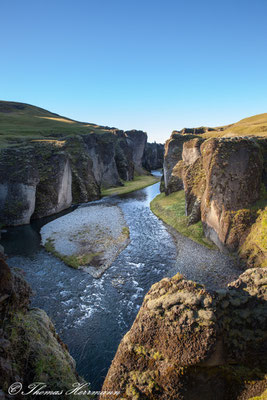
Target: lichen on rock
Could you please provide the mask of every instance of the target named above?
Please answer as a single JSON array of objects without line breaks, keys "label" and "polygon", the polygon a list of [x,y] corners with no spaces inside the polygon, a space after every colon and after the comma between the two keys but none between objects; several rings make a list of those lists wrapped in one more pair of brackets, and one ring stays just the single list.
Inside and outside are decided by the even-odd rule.
[{"label": "lichen on rock", "polygon": [[[170,279],[166,278],[153,285],[147,295],[132,327],[122,340],[104,383],[103,390],[121,390],[119,398],[130,399],[209,400],[213,400],[215,389],[219,400],[248,399],[252,394],[259,395],[264,391],[266,367],[266,361],[264,355],[264,347],[266,340],[266,316],[264,308],[267,299],[266,284],[266,269],[251,269],[242,274],[238,280],[230,284],[228,289],[209,292],[201,285],[185,280],[179,274]],[[255,379],[258,385],[253,385]]]}]

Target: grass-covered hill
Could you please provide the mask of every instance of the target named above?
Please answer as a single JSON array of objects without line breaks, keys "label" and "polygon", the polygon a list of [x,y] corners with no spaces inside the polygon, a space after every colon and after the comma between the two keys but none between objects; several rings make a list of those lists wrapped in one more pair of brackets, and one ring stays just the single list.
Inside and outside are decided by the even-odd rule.
[{"label": "grass-covered hill", "polygon": [[185,128],[180,131],[175,131],[172,133],[187,134],[201,134],[202,137],[206,139],[212,137],[221,137],[244,136],[255,136],[262,137],[267,136],[267,113],[263,113],[247,118],[241,120],[235,123],[224,126],[214,127],[215,128],[205,127],[189,128]]},{"label": "grass-covered hill", "polygon": [[0,101],[0,148],[14,145],[29,139],[46,140],[57,139],[75,134],[94,133],[102,134],[110,130],[111,128],[100,126],[90,123],[84,123],[73,120],[48,111],[44,109],[27,104],[15,102]]},{"label": "grass-covered hill", "polygon": [[223,136],[247,136],[251,135],[256,136],[267,136],[267,113],[263,113],[265,114],[260,114],[247,118],[243,119],[236,123],[232,125],[225,127],[224,131],[223,132]]}]

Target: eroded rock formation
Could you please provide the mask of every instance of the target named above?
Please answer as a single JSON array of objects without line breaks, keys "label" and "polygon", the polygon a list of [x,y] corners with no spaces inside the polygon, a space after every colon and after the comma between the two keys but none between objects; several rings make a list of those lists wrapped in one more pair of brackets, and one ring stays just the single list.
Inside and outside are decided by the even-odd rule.
[{"label": "eroded rock formation", "polygon": [[[130,131],[126,132],[109,129],[100,134],[96,133],[68,136],[59,140],[33,140],[26,143],[18,143],[16,148],[12,147],[4,148],[0,151],[0,219],[2,224],[9,225],[19,225],[29,223],[31,218],[38,218],[56,213],[69,207],[73,203],[85,202],[100,199],[101,187],[121,186],[124,181],[133,180],[135,174],[145,174],[142,163],[147,141],[147,134],[141,131]],[[153,153],[150,159],[157,155]]]},{"label": "eroded rock formation", "polygon": [[163,144],[159,144],[154,142],[155,143],[147,143],[144,152],[142,164],[145,169],[149,171],[155,170],[159,169],[163,167],[164,153],[164,146]]},{"label": "eroded rock formation", "polygon": [[265,309],[267,297],[266,282],[266,269],[251,269],[242,274],[238,280],[229,285],[227,289],[213,292],[209,292],[202,286],[186,280],[179,274],[170,279],[166,278],[153,285],[147,295],[132,327],[122,340],[104,383],[103,390],[120,390],[119,399],[213,400],[215,392],[217,400],[245,400],[262,393],[265,385],[266,360],[264,356],[266,341],[266,320]]},{"label": "eroded rock formation", "polygon": [[173,132],[169,140],[166,141],[165,145],[164,162],[163,166],[164,176],[165,192],[167,195],[171,193],[183,189],[183,183],[181,173],[178,162],[182,159],[183,143],[198,137],[192,134],[188,134],[184,135],[179,132]]},{"label": "eroded rock formation", "polygon": [[[29,391],[28,386],[34,382],[43,382],[48,385],[46,390],[66,392],[72,388],[72,384],[82,381],[75,369],[75,362],[69,353],[67,347],[58,336],[52,323],[44,311],[36,308],[30,309],[29,306],[31,290],[21,274],[19,270],[11,270],[3,259],[0,256],[0,312],[1,316],[0,329],[0,395],[1,399],[10,399],[8,392],[8,387],[16,382],[20,382],[23,386],[23,390],[27,393]],[[14,397],[18,399],[26,398],[20,392]],[[35,395],[28,395],[27,398],[35,398]],[[44,396],[50,400],[55,397],[51,396]],[[76,396],[67,396],[73,399]],[[89,397],[82,396],[83,400]],[[64,398],[64,396],[56,396],[59,398]]]}]

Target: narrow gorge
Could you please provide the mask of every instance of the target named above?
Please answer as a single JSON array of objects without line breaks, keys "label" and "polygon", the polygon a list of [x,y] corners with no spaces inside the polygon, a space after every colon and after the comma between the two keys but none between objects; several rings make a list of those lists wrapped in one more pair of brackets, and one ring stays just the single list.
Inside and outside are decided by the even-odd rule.
[{"label": "narrow gorge", "polygon": [[[1,324],[0,355],[0,400],[13,398],[10,388],[13,383],[20,381],[25,391],[32,382],[42,382],[61,393],[49,393],[45,398],[68,398],[201,400],[223,400],[263,400],[266,393],[266,352],[267,188],[267,113],[225,127],[213,128],[204,127],[174,131],[165,144],[147,143],[147,133],[138,130],[125,131],[72,120],[33,106],[11,102],[0,102],[0,166],[1,284],[0,299]],[[74,384],[86,386],[88,393],[67,395]],[[25,398],[20,390],[15,395],[16,399]],[[103,393],[89,396],[89,390]]]}]

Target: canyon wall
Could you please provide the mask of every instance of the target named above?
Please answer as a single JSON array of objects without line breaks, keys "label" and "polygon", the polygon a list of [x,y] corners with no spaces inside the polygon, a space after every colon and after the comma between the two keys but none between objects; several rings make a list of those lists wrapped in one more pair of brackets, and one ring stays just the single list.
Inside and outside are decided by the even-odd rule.
[{"label": "canyon wall", "polygon": [[164,146],[165,145],[154,142],[155,143],[147,143],[145,149],[142,162],[143,168],[144,168],[149,171],[155,170],[159,169],[163,167],[164,153]]},{"label": "canyon wall", "polygon": [[166,144],[164,166],[165,194],[184,189],[188,223],[193,224],[201,220],[206,235],[223,251],[238,252],[240,259],[240,271],[249,268],[236,280],[221,290],[207,290],[203,285],[184,279],[179,273],[171,278],[165,278],[151,287],[131,328],[122,340],[104,382],[103,390],[120,390],[120,395],[112,398],[134,399],[191,400],[243,400],[263,399],[267,396],[266,383],[267,365],[266,361],[267,325],[266,307],[267,295],[267,247],[266,243],[267,203],[267,139],[256,137],[232,137],[204,139],[201,135],[192,138],[187,136],[198,132],[194,131],[174,133]]},{"label": "canyon wall", "polygon": [[[250,266],[254,265],[252,261],[253,252],[257,252],[257,264],[267,266],[266,252],[263,240],[261,244],[262,227],[266,218],[267,160],[267,139],[258,137],[226,137],[205,139],[199,136],[192,139],[187,134],[185,138],[179,134],[173,134],[165,146],[164,173],[165,192],[167,195],[172,192],[184,189],[186,204],[186,214],[189,218],[189,224],[193,224],[201,220],[205,235],[211,240],[223,251],[238,251],[246,259],[250,258]],[[247,243],[247,238],[254,225],[255,233],[258,229],[257,250],[255,249],[256,243],[252,246],[255,250],[249,249],[251,243]],[[255,241],[256,232],[253,239]]]},{"label": "canyon wall", "polygon": [[[8,147],[0,150],[0,219],[1,223],[8,226],[26,224],[30,222],[31,218],[38,218],[57,213],[75,204],[99,199],[101,195],[101,188],[123,185],[123,181],[133,180],[135,174],[144,174],[143,161],[147,144],[147,134],[141,131],[120,131],[115,129],[101,133],[77,134],[58,140],[33,140],[26,143],[19,143],[14,147]],[[150,160],[159,154],[151,154]],[[160,161],[157,157],[156,163],[160,166]]]}]

